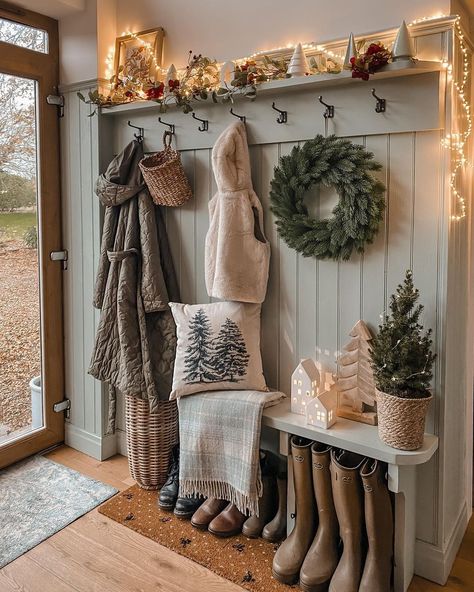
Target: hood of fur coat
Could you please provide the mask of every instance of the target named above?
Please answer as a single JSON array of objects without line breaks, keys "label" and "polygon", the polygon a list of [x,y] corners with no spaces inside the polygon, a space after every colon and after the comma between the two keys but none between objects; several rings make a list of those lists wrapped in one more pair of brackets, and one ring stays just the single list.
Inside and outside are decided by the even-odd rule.
[{"label": "hood of fur coat", "polygon": [[238,121],[228,126],[215,143],[212,153],[212,163],[218,189],[221,192],[231,192],[252,189],[250,165],[246,130],[244,122]]}]

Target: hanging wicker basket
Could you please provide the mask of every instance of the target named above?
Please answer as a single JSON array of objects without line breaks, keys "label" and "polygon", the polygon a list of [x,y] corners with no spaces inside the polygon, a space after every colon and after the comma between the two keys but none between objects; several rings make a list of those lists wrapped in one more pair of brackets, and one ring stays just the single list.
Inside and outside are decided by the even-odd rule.
[{"label": "hanging wicker basket", "polygon": [[167,130],[163,137],[164,150],[143,158],[139,164],[144,179],[153,200],[156,204],[165,206],[174,207],[180,206],[187,202],[192,196],[192,191],[183,168],[179,152],[175,150],[171,147],[172,134]]},{"label": "hanging wicker basket", "polygon": [[157,413],[149,413],[149,401],[128,395],[126,399],[126,426],[128,459],[131,476],[142,489],[153,490],[161,488],[167,478],[172,448],[179,442],[178,411],[176,401],[168,401],[160,402]]},{"label": "hanging wicker basket", "polygon": [[415,450],[419,448],[423,445],[425,425],[425,420],[428,408],[433,397],[431,396],[424,398],[402,398],[376,390],[377,402],[378,424],[379,435],[382,441],[394,448],[404,450]]}]

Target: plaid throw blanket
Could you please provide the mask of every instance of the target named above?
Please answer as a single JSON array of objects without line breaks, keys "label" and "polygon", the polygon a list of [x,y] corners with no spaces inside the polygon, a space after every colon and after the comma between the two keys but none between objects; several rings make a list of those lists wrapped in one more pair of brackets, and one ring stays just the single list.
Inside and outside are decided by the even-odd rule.
[{"label": "plaid throw blanket", "polygon": [[234,504],[242,513],[258,514],[258,499],[262,493],[262,486],[259,457],[259,452],[261,429],[261,420],[264,407],[276,404],[285,396],[279,392],[243,391],[216,391],[179,398],[180,463],[179,484],[179,496],[200,495],[228,500]]}]

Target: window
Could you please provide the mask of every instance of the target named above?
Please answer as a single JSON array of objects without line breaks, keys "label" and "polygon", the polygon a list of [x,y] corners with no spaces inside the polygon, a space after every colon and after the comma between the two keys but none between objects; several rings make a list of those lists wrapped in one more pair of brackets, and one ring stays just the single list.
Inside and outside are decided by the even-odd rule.
[{"label": "window", "polygon": [[302,386],[302,380],[298,380],[298,385],[301,386]]},{"label": "window", "polygon": [[297,384],[297,380],[295,379],[294,378],[293,384],[296,385]]},{"label": "window", "polygon": [[299,387],[297,390],[297,394],[300,395],[302,394],[301,390]]},{"label": "window", "polygon": [[[312,388],[311,394],[314,398],[315,393],[314,388],[313,390]],[[309,392],[308,393],[309,395]]]},{"label": "window", "polygon": [[0,18],[0,41],[45,54],[49,53],[48,42],[48,34],[46,31],[5,19]]},{"label": "window", "polygon": [[306,392],[306,396],[309,397],[310,396],[310,392],[308,389]]},{"label": "window", "polygon": [[316,419],[319,421],[324,421],[326,418],[326,413],[323,411],[317,411],[316,414]]},{"label": "window", "polygon": [[333,417],[333,411],[331,411],[333,410],[329,411],[328,417],[329,421],[331,421]]}]

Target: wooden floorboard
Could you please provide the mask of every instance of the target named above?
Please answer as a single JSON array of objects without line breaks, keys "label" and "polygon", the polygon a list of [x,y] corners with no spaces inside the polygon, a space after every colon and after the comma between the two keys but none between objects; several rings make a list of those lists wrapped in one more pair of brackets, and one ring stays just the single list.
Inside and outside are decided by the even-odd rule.
[{"label": "wooden floorboard", "polygon": [[[217,576],[203,567],[103,516],[96,509],[71,524],[1,570],[0,575],[0,592],[240,592],[242,588]],[[47,454],[48,458],[123,490],[134,483],[129,474],[127,459],[121,456],[100,462],[70,448],[63,446]],[[447,584],[443,587],[415,576],[408,592],[472,592],[474,588],[474,520],[472,519]]]}]

